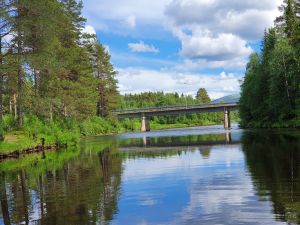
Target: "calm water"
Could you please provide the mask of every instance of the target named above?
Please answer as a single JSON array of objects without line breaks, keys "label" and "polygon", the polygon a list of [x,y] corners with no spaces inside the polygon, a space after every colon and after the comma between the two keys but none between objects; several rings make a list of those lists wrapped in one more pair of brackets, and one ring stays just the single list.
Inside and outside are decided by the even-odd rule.
[{"label": "calm water", "polygon": [[115,136],[88,138],[82,142],[80,147],[64,151],[47,153],[44,160],[41,155],[28,156],[17,161],[5,161],[0,164],[0,191],[1,197],[0,224],[131,224],[145,225],[152,224],[300,224],[300,131],[242,131],[236,127],[226,133],[221,126],[193,128],[153,132],[146,134],[126,134]]}]

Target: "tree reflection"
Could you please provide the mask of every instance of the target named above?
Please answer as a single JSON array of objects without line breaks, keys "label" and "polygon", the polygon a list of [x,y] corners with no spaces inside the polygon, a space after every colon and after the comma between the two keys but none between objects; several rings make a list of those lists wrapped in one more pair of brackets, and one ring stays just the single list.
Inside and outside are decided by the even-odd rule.
[{"label": "tree reflection", "polygon": [[243,136],[242,140],[243,150],[245,154],[248,167],[259,195],[264,199],[270,199],[273,203],[274,213],[279,220],[300,224],[300,150],[300,137],[296,134],[282,134],[268,133],[270,134],[246,132]]},{"label": "tree reflection", "polygon": [[[110,150],[105,150],[96,157],[90,157],[89,155],[83,154],[79,160],[69,160],[64,162],[52,161],[53,165],[48,167],[47,170],[40,170],[41,168],[30,165],[23,168],[10,172],[8,177],[1,176],[0,190],[1,196],[1,215],[5,224],[31,224],[34,222],[40,224],[105,224],[112,219],[117,210],[117,204],[121,180],[122,166],[121,159],[115,158],[110,154]],[[59,154],[51,159],[58,158]],[[9,192],[9,202],[7,194]],[[52,158],[46,157],[47,160]]]},{"label": "tree reflection", "polygon": [[4,223],[5,225],[9,225],[11,224],[10,220],[10,216],[8,207],[8,203],[6,190],[5,181],[5,175],[4,173],[0,175],[0,194],[1,210],[3,218]]},{"label": "tree reflection", "polygon": [[203,159],[209,159],[210,154],[212,147],[204,147],[199,150],[199,151]]}]

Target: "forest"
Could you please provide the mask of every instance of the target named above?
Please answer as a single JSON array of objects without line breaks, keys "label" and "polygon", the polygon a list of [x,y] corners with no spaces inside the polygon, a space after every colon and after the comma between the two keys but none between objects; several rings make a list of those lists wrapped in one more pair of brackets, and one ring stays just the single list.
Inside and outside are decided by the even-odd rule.
[{"label": "forest", "polygon": [[241,126],[246,127],[276,128],[285,127],[300,127],[300,78],[299,74],[300,70],[300,2],[297,0],[286,0],[280,8],[282,15],[277,18],[274,23],[276,25],[266,31],[262,43],[261,51],[252,54],[247,65],[245,77],[244,81],[241,87],[242,89],[240,103],[240,108]]},{"label": "forest", "polygon": [[[121,109],[168,105],[180,105],[211,102],[205,89],[200,88],[195,98],[176,93],[145,93],[121,96],[118,90],[117,72],[112,63],[110,54],[95,35],[84,32],[86,20],[82,15],[83,2],[75,0],[0,0],[0,113],[0,149],[10,150],[36,145],[43,137],[48,144],[55,143],[61,145],[78,142],[81,136],[106,134],[140,130],[140,120],[128,120],[118,121],[111,111]],[[204,125],[221,123],[223,117],[219,114],[210,114],[153,118],[153,128],[177,127],[185,125]]]},{"label": "forest", "polygon": [[117,89],[116,73],[110,61],[110,56],[101,43],[97,40],[96,36],[84,33],[85,21],[81,14],[82,2],[74,0],[8,0],[0,0],[0,25],[1,29],[0,38],[0,66],[0,121],[1,139],[3,140],[4,134],[13,131],[20,131],[33,139],[37,139],[41,136],[47,136],[46,141],[58,143],[78,139],[79,133],[78,125],[74,121],[83,122],[96,115],[103,117],[107,116],[109,111],[116,107],[119,96]]}]

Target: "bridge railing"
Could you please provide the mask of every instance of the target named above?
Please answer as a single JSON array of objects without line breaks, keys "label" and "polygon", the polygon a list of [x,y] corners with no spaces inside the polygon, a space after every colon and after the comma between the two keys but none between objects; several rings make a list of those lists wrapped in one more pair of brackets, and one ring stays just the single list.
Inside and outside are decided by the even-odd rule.
[{"label": "bridge railing", "polygon": [[149,107],[130,109],[123,109],[112,111],[117,114],[126,113],[142,112],[144,111],[159,110],[176,109],[182,109],[200,107],[211,107],[224,105],[225,106],[233,104],[237,104],[237,102],[228,102],[224,103],[210,103],[202,104],[204,103],[199,104],[187,105],[181,105],[165,106]]}]

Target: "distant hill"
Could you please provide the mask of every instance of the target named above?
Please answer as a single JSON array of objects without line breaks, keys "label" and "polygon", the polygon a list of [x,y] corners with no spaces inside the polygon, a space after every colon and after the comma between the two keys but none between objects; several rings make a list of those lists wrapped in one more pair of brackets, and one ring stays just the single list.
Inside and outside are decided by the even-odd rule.
[{"label": "distant hill", "polygon": [[236,95],[231,95],[225,96],[221,98],[215,100],[210,103],[227,103],[238,102],[240,98],[240,95],[238,94],[234,94]]}]

